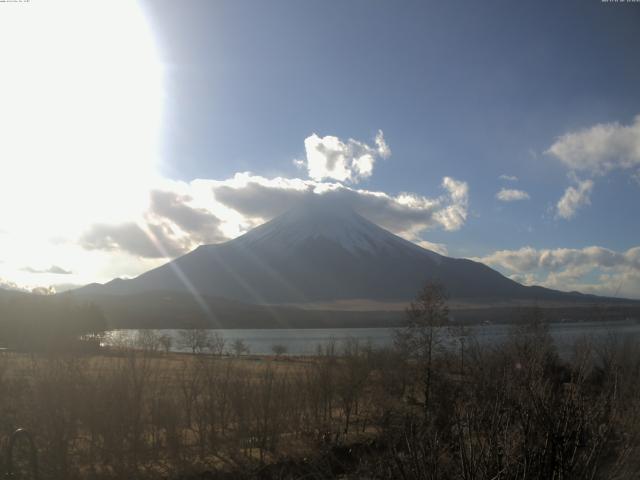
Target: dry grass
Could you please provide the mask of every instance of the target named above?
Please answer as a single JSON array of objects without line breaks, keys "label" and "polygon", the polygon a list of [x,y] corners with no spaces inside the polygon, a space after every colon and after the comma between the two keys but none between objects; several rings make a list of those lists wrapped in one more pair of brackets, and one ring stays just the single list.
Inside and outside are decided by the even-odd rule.
[{"label": "dry grass", "polygon": [[430,402],[424,402],[424,364],[401,350],[372,350],[351,342],[339,356],[329,348],[316,357],[225,357],[125,350],[95,355],[70,353],[32,354],[5,353],[0,356],[0,429],[6,434],[21,425],[35,434],[44,479],[122,479],[181,478],[190,472],[232,471],[234,478],[312,478],[449,479],[482,480],[513,479],[636,478],[640,465],[636,460],[640,441],[640,350],[635,346],[611,341],[608,345],[579,344],[571,362],[560,362],[544,330],[514,332],[511,340],[497,348],[482,348],[469,339],[465,352],[435,352],[430,367]]}]

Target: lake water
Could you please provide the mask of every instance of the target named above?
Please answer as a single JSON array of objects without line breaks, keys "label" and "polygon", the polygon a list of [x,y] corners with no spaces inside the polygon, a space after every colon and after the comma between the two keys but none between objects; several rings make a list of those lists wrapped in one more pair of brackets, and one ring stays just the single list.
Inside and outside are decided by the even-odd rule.
[{"label": "lake water", "polygon": [[[211,331],[222,335],[228,347],[235,339],[241,339],[250,348],[250,353],[260,355],[272,354],[273,345],[284,345],[289,355],[306,355],[315,353],[319,345],[324,346],[335,343],[338,352],[348,339],[354,339],[379,347],[391,345],[394,328],[348,328],[340,329],[332,328],[330,329],[224,329]],[[605,340],[612,336],[625,341],[640,341],[640,323],[633,321],[621,321],[619,322],[573,322],[550,324],[550,332],[560,352],[567,354],[576,340],[586,337],[599,341]],[[478,342],[483,345],[499,344],[507,339],[514,327],[508,325],[483,325],[470,328]],[[126,344],[135,345],[139,330],[115,330],[108,333],[103,344],[110,345]],[[179,330],[155,330],[157,335],[169,335],[172,339],[172,351],[190,351],[181,345]]]}]

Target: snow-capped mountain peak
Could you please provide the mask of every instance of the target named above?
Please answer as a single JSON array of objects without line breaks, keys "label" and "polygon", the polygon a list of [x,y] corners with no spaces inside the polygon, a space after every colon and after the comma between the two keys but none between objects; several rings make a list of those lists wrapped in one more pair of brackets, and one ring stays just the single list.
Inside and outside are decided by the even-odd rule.
[{"label": "snow-capped mountain peak", "polygon": [[452,298],[470,298],[487,300],[544,298],[560,300],[576,295],[520,285],[486,266],[469,260],[449,258],[424,249],[381,228],[357,213],[340,205],[320,200],[316,202],[306,202],[237,238],[221,244],[202,246],[192,252],[130,280],[112,283],[101,287],[102,293],[189,292],[259,304],[298,303],[345,299],[410,300],[428,280],[443,283]]},{"label": "snow-capped mountain peak", "polygon": [[398,247],[398,243],[402,243],[404,247],[408,246],[421,248],[396,236],[374,224],[349,208],[343,208],[328,202],[307,202],[252,230],[234,241],[248,247],[266,243],[280,245],[284,248],[290,248],[310,240],[322,239],[339,244],[343,248],[353,254],[370,253],[380,252]]}]

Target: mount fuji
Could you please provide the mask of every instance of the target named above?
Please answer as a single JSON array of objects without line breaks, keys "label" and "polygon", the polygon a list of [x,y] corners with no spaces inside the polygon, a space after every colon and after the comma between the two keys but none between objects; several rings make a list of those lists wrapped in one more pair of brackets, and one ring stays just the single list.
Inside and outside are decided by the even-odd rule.
[{"label": "mount fuji", "polygon": [[487,302],[521,300],[579,301],[594,297],[575,292],[567,293],[544,288],[523,286],[483,264],[466,259],[450,258],[420,247],[376,225],[352,210],[319,200],[304,203],[235,239],[220,244],[199,246],[194,251],[130,280],[117,279],[103,285],[93,284],[77,290],[76,294],[95,295],[116,295],[147,294],[154,291],[184,293],[205,297],[214,297],[256,305],[302,304],[360,299],[388,302],[411,300],[426,281],[437,281],[443,284],[451,299]]}]

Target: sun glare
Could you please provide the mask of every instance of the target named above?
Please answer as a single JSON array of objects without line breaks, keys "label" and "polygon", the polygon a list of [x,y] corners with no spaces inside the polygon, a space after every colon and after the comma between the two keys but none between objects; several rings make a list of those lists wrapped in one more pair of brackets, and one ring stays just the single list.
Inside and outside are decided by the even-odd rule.
[{"label": "sun glare", "polygon": [[143,208],[146,199],[147,185],[154,181],[157,169],[157,143],[162,111],[162,69],[150,30],[139,5],[130,1],[36,1],[28,3],[5,4],[0,19],[0,56],[2,63],[0,98],[0,159],[1,165],[0,188],[3,228],[10,233],[17,231],[53,236],[75,235],[89,223],[97,221],[115,221]]}]

